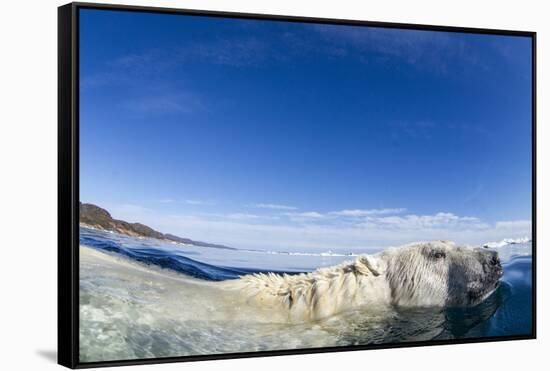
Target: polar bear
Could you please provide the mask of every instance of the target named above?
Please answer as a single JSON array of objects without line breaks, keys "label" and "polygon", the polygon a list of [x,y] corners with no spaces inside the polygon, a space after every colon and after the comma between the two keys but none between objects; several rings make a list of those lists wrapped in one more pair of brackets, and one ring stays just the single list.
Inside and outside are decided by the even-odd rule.
[{"label": "polar bear", "polygon": [[497,253],[491,250],[477,248],[459,247],[448,241],[432,241],[412,244],[390,249],[374,255],[361,255],[353,261],[349,261],[333,267],[319,269],[313,272],[294,275],[267,273],[246,275],[238,279],[224,282],[226,288],[239,291],[239,295],[244,295],[247,302],[268,309],[288,312],[288,318],[292,321],[315,321],[351,309],[389,305],[407,307],[473,306],[481,302],[491,294],[497,287],[503,271]]}]

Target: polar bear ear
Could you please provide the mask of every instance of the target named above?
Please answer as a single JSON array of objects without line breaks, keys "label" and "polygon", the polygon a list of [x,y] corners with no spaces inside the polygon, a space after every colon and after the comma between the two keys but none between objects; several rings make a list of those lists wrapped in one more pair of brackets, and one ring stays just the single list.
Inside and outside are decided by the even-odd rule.
[{"label": "polar bear ear", "polygon": [[378,265],[375,258],[367,256],[361,256],[356,259],[355,263],[355,267],[358,272],[366,276],[370,275],[379,276],[380,274],[379,270]]}]

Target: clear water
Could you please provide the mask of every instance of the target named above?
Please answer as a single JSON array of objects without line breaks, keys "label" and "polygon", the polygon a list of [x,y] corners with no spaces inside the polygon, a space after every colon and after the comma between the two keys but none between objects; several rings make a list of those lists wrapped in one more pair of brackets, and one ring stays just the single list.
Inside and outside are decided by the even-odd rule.
[{"label": "clear water", "polygon": [[272,271],[288,273],[310,271],[323,266],[331,266],[354,258],[345,254],[323,253],[293,254],[247,250],[210,248],[168,243],[150,239],[138,239],[81,227],[80,270],[80,360],[84,362],[271,350],[404,342],[411,341],[530,334],[531,330],[532,277],[531,244],[527,243],[499,247],[505,270],[501,285],[485,302],[473,308],[425,309],[370,308],[346,312],[321,321],[297,324],[291,324],[267,311],[262,312],[248,306],[233,295],[219,288],[218,282],[253,272]]}]

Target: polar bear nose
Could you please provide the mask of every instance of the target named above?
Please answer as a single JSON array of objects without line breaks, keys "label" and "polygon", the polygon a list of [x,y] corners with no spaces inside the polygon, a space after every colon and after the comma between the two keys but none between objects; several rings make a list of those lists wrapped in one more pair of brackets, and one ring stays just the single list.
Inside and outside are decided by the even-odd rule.
[{"label": "polar bear nose", "polygon": [[488,250],[482,250],[484,271],[488,273],[494,274],[499,277],[502,276],[503,272],[501,262],[496,251]]},{"label": "polar bear nose", "polygon": [[500,265],[500,260],[497,255],[494,255],[490,257],[489,262],[490,265],[495,266]]}]

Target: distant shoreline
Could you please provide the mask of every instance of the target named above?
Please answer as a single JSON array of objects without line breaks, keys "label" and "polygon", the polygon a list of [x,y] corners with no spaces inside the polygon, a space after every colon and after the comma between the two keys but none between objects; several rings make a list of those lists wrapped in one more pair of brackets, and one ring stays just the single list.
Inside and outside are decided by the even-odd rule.
[{"label": "distant shoreline", "polygon": [[209,243],[185,238],[170,234],[166,234],[155,230],[148,226],[137,222],[132,223],[122,220],[114,219],[108,211],[96,205],[87,203],[80,203],[80,212],[79,225],[85,227],[109,232],[113,232],[132,237],[152,238],[162,241],[174,242],[184,244],[203,247],[210,247],[234,250],[234,248],[222,245]]}]

